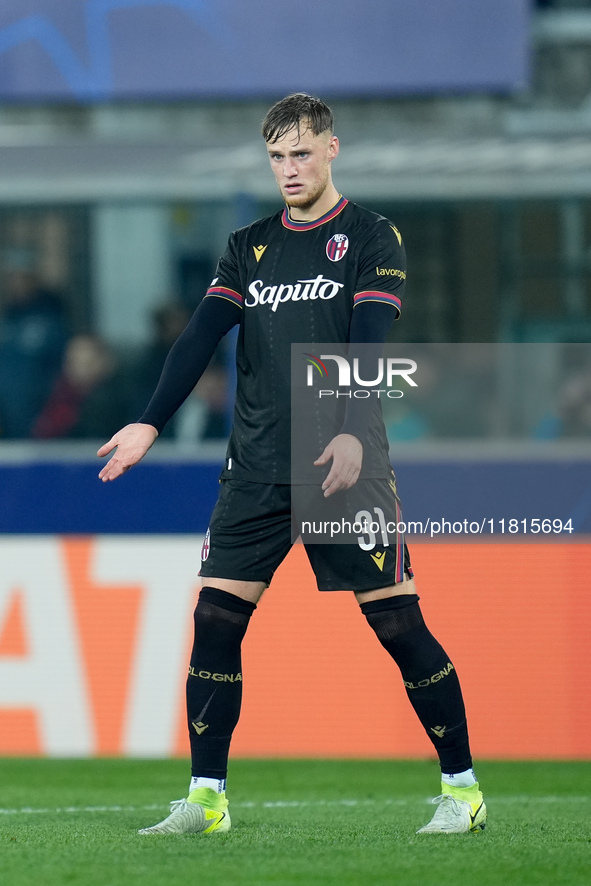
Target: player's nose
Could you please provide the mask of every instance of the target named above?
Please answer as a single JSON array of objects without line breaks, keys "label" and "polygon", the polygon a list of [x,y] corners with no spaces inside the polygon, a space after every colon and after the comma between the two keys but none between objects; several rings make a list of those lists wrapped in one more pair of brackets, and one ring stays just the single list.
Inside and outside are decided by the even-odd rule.
[{"label": "player's nose", "polygon": [[297,166],[294,161],[290,158],[286,158],[283,167],[283,172],[284,176],[289,178],[293,177],[298,174]]}]

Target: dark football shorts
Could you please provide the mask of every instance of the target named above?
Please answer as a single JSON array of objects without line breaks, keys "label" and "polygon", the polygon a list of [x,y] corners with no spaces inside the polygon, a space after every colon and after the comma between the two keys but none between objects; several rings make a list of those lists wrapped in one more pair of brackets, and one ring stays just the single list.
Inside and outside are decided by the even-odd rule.
[{"label": "dark football shorts", "polygon": [[200,576],[270,583],[275,571],[287,555],[298,535],[303,543],[320,591],[347,590],[362,592],[392,586],[413,574],[404,538],[400,504],[396,494],[394,474],[390,480],[379,479],[359,480],[351,489],[338,492],[325,500],[320,485],[301,486],[277,485],[231,479],[221,481],[221,490],[202,549]]}]

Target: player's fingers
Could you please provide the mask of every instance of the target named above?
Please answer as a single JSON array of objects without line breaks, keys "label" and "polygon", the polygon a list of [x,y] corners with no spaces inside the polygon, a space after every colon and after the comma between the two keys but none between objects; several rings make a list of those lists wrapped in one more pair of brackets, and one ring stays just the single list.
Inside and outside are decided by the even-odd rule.
[{"label": "player's fingers", "polygon": [[321,487],[324,494],[327,498],[333,491],[337,490],[333,488],[336,482],[336,478],[329,474],[325,479]]},{"label": "player's fingers", "polygon": [[345,488],[349,489],[350,488],[355,485],[359,477],[360,471],[356,466],[351,468],[346,480],[346,484]]},{"label": "player's fingers", "polygon": [[340,470],[335,468],[333,464],[333,467],[322,485],[325,498],[340,490],[345,490],[350,488],[356,483],[360,473],[360,469],[355,465],[341,466]]},{"label": "player's fingers", "polygon": [[103,482],[111,481],[116,479],[130,469],[133,465],[133,463],[125,463],[121,460],[113,457],[99,474],[99,478],[103,480]]},{"label": "player's fingers", "polygon": [[99,473],[100,478],[114,479],[126,471],[136,463],[139,459],[128,453],[120,442],[115,452]]},{"label": "player's fingers", "polygon": [[116,479],[122,472],[119,463],[112,458],[102,469],[99,474],[99,478],[105,482]]},{"label": "player's fingers", "polygon": [[343,479],[342,468],[340,469],[334,462],[329,473],[322,484],[322,488],[326,498],[343,487]]},{"label": "player's fingers", "polygon": [[114,435],[109,441],[99,448],[97,452],[97,457],[102,457],[108,454],[117,444],[117,435]]},{"label": "player's fingers", "polygon": [[321,455],[314,461],[314,465],[320,466],[325,464],[329,461],[332,456],[332,451],[330,446],[327,446]]}]

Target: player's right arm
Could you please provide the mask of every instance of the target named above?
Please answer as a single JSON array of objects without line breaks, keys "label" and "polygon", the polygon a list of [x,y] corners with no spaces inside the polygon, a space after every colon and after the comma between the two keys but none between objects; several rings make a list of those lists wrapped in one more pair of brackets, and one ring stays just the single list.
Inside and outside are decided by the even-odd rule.
[{"label": "player's right arm", "polygon": [[185,329],[172,347],[165,362],[159,382],[150,403],[138,422],[125,426],[97,451],[100,458],[115,449],[114,454],[98,475],[103,482],[116,479],[144,457],[167,422],[193,390],[207,366],[220,339],[235,325],[240,322],[242,299],[238,292],[220,283],[220,279],[216,277]]}]

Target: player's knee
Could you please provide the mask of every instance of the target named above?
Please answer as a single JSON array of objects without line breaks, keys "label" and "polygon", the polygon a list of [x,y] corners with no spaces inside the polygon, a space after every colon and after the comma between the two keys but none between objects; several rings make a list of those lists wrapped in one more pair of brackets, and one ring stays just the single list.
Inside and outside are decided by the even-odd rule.
[{"label": "player's knee", "polygon": [[418,602],[420,598],[415,594],[401,594],[380,599],[367,601],[360,603],[360,608],[370,626],[374,631],[380,642],[384,645],[417,628],[425,625]]},{"label": "player's knee", "polygon": [[239,647],[246,631],[252,614],[257,605],[234,595],[216,588],[205,587],[201,590],[194,614],[194,648],[202,651],[206,649],[214,650],[223,648],[230,649]]},{"label": "player's knee", "polygon": [[214,609],[219,611],[219,615],[225,612],[239,614],[250,617],[256,608],[256,604],[242,598],[227,591],[214,587],[205,586],[201,590],[199,596],[195,614],[199,611],[202,614],[212,614]]}]

